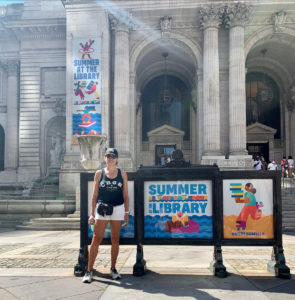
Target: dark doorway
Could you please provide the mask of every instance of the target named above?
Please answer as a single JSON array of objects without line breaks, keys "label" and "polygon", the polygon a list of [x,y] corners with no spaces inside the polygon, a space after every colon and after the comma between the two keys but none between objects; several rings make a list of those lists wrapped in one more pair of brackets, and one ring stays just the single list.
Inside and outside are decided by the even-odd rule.
[{"label": "dark doorway", "polygon": [[246,106],[247,126],[252,124],[256,122],[269,126],[277,130],[274,138],[280,138],[280,96],[279,89],[275,81],[270,77],[265,74],[257,72],[247,73],[246,80]]},{"label": "dark doorway", "polygon": [[4,161],[5,145],[5,135],[3,127],[0,124],[0,171],[3,171],[4,169]]},{"label": "dark doorway", "polygon": [[269,144],[267,143],[247,143],[247,147],[248,153],[250,156],[251,154],[253,158],[257,156],[263,156],[267,163],[268,161],[269,163]]},{"label": "dark doorway", "polygon": [[[142,104],[142,137],[143,141],[147,141],[148,139],[147,133],[152,130],[166,124],[181,130],[185,131],[184,140],[190,140],[190,116],[191,92],[184,82],[176,77],[168,75],[169,76],[160,76],[155,78],[148,83],[143,92],[141,100]],[[167,89],[163,90],[164,82]]]}]

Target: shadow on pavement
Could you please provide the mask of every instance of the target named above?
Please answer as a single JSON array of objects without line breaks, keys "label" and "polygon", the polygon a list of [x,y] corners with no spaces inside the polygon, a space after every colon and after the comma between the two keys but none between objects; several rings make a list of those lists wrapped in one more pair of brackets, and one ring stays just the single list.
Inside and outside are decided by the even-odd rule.
[{"label": "shadow on pavement", "polygon": [[[123,278],[119,281],[110,280],[106,274],[95,273],[94,278],[94,282],[98,282],[108,284],[111,288],[110,293],[115,296],[120,294],[122,295],[122,289],[126,289],[130,293],[141,291],[147,294],[163,294],[172,297],[192,297],[196,299],[221,299],[210,295],[213,290],[215,295],[217,290],[222,294],[232,294],[250,292],[276,293],[281,294],[281,299],[285,299],[282,294],[287,294],[295,296],[295,276],[293,275],[291,280],[281,279],[270,276],[243,276],[235,274],[230,274],[225,278],[218,278],[214,276],[206,275],[169,274],[161,274],[151,271],[147,271],[146,275],[138,278],[128,274],[123,274]],[[132,299],[131,294],[130,299]]]}]

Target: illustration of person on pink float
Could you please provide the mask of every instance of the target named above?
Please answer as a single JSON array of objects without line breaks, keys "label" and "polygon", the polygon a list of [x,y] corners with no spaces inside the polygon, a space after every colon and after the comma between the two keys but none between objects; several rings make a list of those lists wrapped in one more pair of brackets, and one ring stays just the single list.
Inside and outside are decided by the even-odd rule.
[{"label": "illustration of person on pink float", "polygon": [[244,199],[241,203],[245,203],[245,204],[236,221],[237,224],[236,227],[239,231],[241,227],[244,231],[245,230],[247,222],[249,215],[254,220],[258,220],[260,219],[262,215],[262,210],[259,208],[263,207],[263,206],[262,202],[257,203],[255,195],[256,191],[252,183],[247,183],[245,186],[246,193],[245,191]]}]

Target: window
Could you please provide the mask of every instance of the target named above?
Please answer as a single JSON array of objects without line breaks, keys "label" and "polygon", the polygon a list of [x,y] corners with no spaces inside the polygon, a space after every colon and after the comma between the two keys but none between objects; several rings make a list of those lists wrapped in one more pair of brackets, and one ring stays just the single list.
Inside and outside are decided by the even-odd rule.
[{"label": "window", "polygon": [[156,159],[155,164],[158,165],[163,165],[171,161],[173,152],[176,148],[176,145],[156,145]]},{"label": "window", "polygon": [[246,80],[246,99],[247,121],[247,125],[250,125],[256,122],[269,126],[277,130],[274,138],[280,138],[280,99],[279,90],[277,85],[272,78],[263,73],[254,72],[247,74]]},{"label": "window", "polygon": [[173,76],[167,76],[167,87],[166,91],[169,97],[163,97],[163,89],[165,76],[159,76],[150,81],[144,90],[141,98],[142,106],[142,138],[144,141],[148,140],[147,133],[152,130],[166,124],[172,126],[185,132],[184,140],[189,140],[190,136],[190,110],[191,96],[189,90],[181,80]]}]

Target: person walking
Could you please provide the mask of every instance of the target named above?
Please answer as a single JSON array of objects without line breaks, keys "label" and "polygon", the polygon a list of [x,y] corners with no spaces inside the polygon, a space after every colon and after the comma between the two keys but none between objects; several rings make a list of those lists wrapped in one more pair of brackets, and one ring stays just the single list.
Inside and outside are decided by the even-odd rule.
[{"label": "person walking", "polygon": [[98,253],[98,248],[102,241],[107,224],[110,222],[111,228],[111,265],[110,274],[113,279],[120,279],[121,276],[116,269],[116,263],[119,251],[119,241],[122,222],[124,219],[124,225],[127,226],[129,222],[129,207],[128,184],[128,179],[126,173],[117,168],[118,158],[118,151],[114,148],[108,148],[104,155],[104,159],[106,163],[106,168],[99,170],[95,173],[93,192],[91,203],[91,213],[88,221],[90,226],[94,224],[94,229],[93,236],[89,251],[88,268],[82,280],[83,283],[90,283],[93,278],[93,268],[96,257]]},{"label": "person walking", "polygon": [[282,160],[281,161],[281,167],[282,173],[282,177],[288,177],[288,170],[289,164],[287,158],[286,160],[286,156],[283,156]]}]

